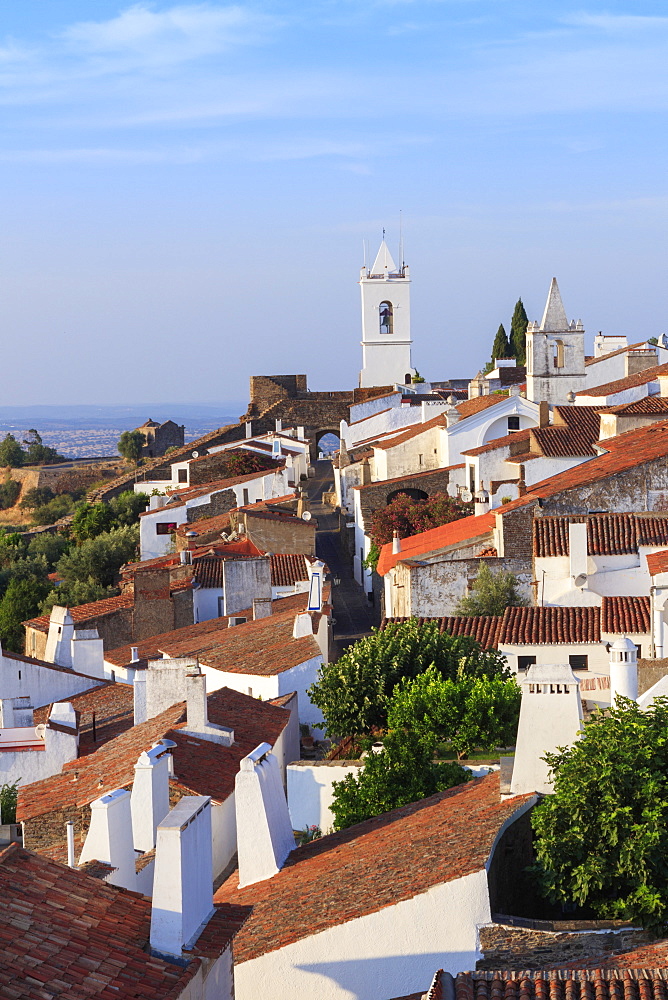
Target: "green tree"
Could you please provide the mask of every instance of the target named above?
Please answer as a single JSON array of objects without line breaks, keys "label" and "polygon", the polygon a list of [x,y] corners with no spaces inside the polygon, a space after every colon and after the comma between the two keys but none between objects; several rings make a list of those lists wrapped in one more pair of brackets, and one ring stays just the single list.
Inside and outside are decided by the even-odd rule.
[{"label": "green tree", "polygon": [[59,559],[70,547],[70,543],[63,534],[57,533],[44,532],[34,536],[30,541],[27,547],[28,554],[34,557],[43,556],[46,560],[49,572],[53,568]]},{"label": "green tree", "polygon": [[21,483],[10,478],[10,474],[8,472],[5,481],[0,486],[0,509],[8,509],[14,506],[21,492]]},{"label": "green tree", "polygon": [[572,902],[592,908],[599,918],[628,920],[664,934],[668,926],[668,708],[668,699],[660,698],[645,712],[634,702],[623,698],[605,714],[597,711],[585,725],[583,736],[569,748],[545,756],[554,776],[554,794],[546,797],[533,811],[532,822],[536,838],[536,872],[544,894],[553,901]]},{"label": "green tree", "polygon": [[23,440],[23,444],[27,446],[27,449],[24,460],[25,464],[53,464],[65,461],[64,456],[60,455],[55,448],[44,445],[40,434],[34,429],[29,429],[27,438]]},{"label": "green tree", "polygon": [[0,467],[19,467],[23,465],[25,456],[24,452],[16,438],[9,432],[0,444]]},{"label": "green tree", "polygon": [[73,520],[71,529],[73,537],[79,542],[95,537],[114,528],[137,524],[139,515],[146,509],[149,501],[147,494],[130,491],[125,491],[108,503],[84,504],[79,507]]},{"label": "green tree", "polygon": [[498,358],[507,358],[513,356],[510,343],[503,324],[500,324],[493,343],[491,359],[493,364]]},{"label": "green tree", "polygon": [[117,445],[117,449],[122,456],[127,460],[133,462],[137,465],[141,456],[142,450],[145,444],[144,435],[138,430],[122,432]]},{"label": "green tree", "polygon": [[514,678],[492,677],[444,677],[432,666],[413,679],[406,679],[396,686],[388,706],[388,724],[391,729],[414,730],[421,734],[433,734],[438,740],[449,743],[460,760],[475,749],[491,751],[498,747],[514,744],[518,726],[521,692]]},{"label": "green tree", "polygon": [[0,602],[0,637],[3,647],[16,652],[23,652],[24,646],[24,630],[22,622],[35,616],[39,611],[40,604],[46,595],[48,587],[45,581],[39,581],[34,578],[30,579],[20,579],[12,578]]},{"label": "green tree", "polygon": [[369,753],[362,768],[357,775],[348,774],[342,782],[334,782],[332,809],[335,830],[340,830],[375,816],[471,780],[471,773],[453,762],[438,762],[434,760],[436,740],[433,734],[425,733],[418,734],[397,729],[386,734],[383,751]]},{"label": "green tree", "polygon": [[54,492],[48,487],[34,487],[25,491],[22,495],[19,504],[20,509],[25,510],[31,510],[49,503],[55,496]]},{"label": "green tree", "polygon": [[528,324],[528,318],[521,297],[516,303],[511,321],[510,342],[511,354],[515,357],[518,366],[524,366],[526,362],[526,331]]},{"label": "green tree", "polygon": [[477,575],[473,583],[471,593],[460,599],[455,609],[455,614],[467,616],[482,615],[502,615],[508,606],[526,606],[527,602],[518,591],[518,580],[511,572],[500,570],[493,572],[485,561],[480,561]]},{"label": "green tree", "polygon": [[125,563],[134,560],[136,556],[139,535],[138,526],[120,527],[86,540],[62,556],[57,563],[57,571],[64,582],[87,581],[104,587],[113,586],[120,567]]},{"label": "green tree", "polygon": [[309,698],[323,712],[324,722],[319,728],[326,728],[329,735],[341,737],[370,733],[374,727],[386,728],[388,703],[396,686],[402,679],[416,677],[433,664],[442,677],[510,676],[504,657],[494,650],[483,650],[473,638],[440,633],[438,621],[420,624],[416,618],[406,622],[389,624],[382,630],[373,630],[372,635],[362,639],[347,649],[336,661],[322,666],[316,682],[309,688]]},{"label": "green tree", "polygon": [[54,497],[48,502],[34,509],[32,516],[33,523],[37,525],[49,525],[53,524],[63,517],[71,513],[74,506],[74,502],[72,497],[66,494],[61,494]]},{"label": "green tree", "polygon": [[367,558],[368,567],[375,569],[380,553],[381,546],[391,541],[395,530],[403,538],[449,523],[473,513],[473,505],[450,497],[445,493],[436,493],[424,500],[416,500],[405,494],[400,494],[384,507],[374,512],[370,520],[369,533],[372,544],[372,550]]},{"label": "green tree", "polygon": [[18,799],[18,790],[20,779],[18,779],[13,783],[5,783],[0,786],[0,822],[3,824],[14,823],[16,820],[16,811]]}]

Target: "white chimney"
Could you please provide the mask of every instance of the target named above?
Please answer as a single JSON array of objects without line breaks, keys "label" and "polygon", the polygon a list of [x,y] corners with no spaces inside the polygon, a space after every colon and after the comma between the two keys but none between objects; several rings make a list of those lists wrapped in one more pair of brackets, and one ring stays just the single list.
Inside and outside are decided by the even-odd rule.
[{"label": "white chimney", "polygon": [[68,667],[72,667],[72,656],[71,643],[74,633],[74,623],[67,607],[55,605],[51,611],[49,629],[45,651],[45,661]]},{"label": "white chimney", "polygon": [[523,690],[511,785],[511,795],[535,792],[549,794],[554,790],[548,766],[544,759],[545,754],[554,752],[560,747],[567,747],[574,742],[582,728],[583,715],[578,680],[570,666],[562,664],[550,665],[533,665],[529,668],[525,677],[518,682]]},{"label": "white chimney", "polygon": [[398,531],[393,531],[392,548],[392,554],[399,554],[401,551],[401,539]]},{"label": "white chimney", "polygon": [[295,845],[291,822],[277,760],[269,743],[262,743],[240,762],[240,769],[236,777],[235,786],[239,879],[239,888],[271,877],[278,872]]},{"label": "white chimney", "polygon": [[109,883],[135,891],[136,887],[135,854],[132,837],[131,798],[129,791],[117,789],[91,802],[91,818],[88,831],[78,863],[93,860],[105,862],[113,866],[114,870],[106,879]]},{"label": "white chimney", "polygon": [[570,522],[568,526],[570,575],[575,586],[581,589],[587,581],[588,569],[588,553],[587,522]]},{"label": "white chimney", "polygon": [[306,636],[313,635],[313,625],[311,617],[308,611],[296,614],[293,627],[293,638],[298,639]]},{"label": "white chimney", "polygon": [[158,745],[141,753],[134,767],[134,779],[131,796],[132,831],[135,850],[145,852],[152,850],[156,842],[156,832],[159,824],[169,811],[169,761],[170,755],[166,746]]},{"label": "white chimney", "polygon": [[282,420],[279,418],[275,418],[275,432],[277,433],[281,433],[282,431]]},{"label": "white chimney", "polygon": [[616,639],[610,648],[609,657],[611,705],[615,705],[618,697],[623,697],[638,701],[638,693],[637,647],[626,635]]},{"label": "white chimney", "polygon": [[139,659],[139,653],[138,646],[131,646],[131,662],[137,662]]},{"label": "white chimney", "polygon": [[104,679],[105,675],[104,668],[104,660],[103,641],[99,636],[97,629],[84,630],[74,630],[71,645],[71,662],[74,670],[89,677]]},{"label": "white chimney", "polygon": [[297,439],[301,440],[301,441],[305,440],[305,430],[304,426],[299,425],[297,428]]},{"label": "white chimney", "polygon": [[187,718],[186,727],[180,731],[184,733],[227,746],[231,746],[234,742],[234,733],[232,729],[211,723],[208,719],[208,713],[206,683],[206,676],[201,673],[188,673],[186,679]]},{"label": "white chimney", "polygon": [[250,439],[252,436],[252,421],[245,421],[245,435],[246,439]]},{"label": "white chimney", "polygon": [[133,705],[134,709],[133,716],[134,725],[138,725],[148,720],[147,697],[147,670],[137,670],[134,675],[133,684]]},{"label": "white chimney", "polygon": [[481,480],[480,488],[475,495],[474,512],[475,516],[480,516],[488,513],[490,500],[489,499],[489,493],[484,488]]},{"label": "white chimney", "polygon": [[157,834],[150,935],[150,947],[153,954],[181,958],[183,949],[192,945],[213,913],[213,893],[211,799],[204,796],[189,796],[182,798],[159,824]]},{"label": "white chimney", "polygon": [[313,611],[318,612],[322,611],[323,599],[323,585],[325,565],[321,560],[317,559],[307,564],[307,569],[309,581],[309,595],[307,609],[309,612]]}]

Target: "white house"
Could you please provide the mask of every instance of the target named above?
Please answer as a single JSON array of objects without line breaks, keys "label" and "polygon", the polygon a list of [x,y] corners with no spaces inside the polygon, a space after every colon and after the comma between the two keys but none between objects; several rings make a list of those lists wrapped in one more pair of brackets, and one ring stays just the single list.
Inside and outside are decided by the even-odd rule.
[{"label": "white house", "polygon": [[60,772],[63,766],[70,761],[75,760],[78,754],[78,731],[76,714],[69,702],[56,702],[52,705],[46,724],[33,725],[33,708],[24,704],[29,699],[15,698],[0,701],[2,716],[0,728],[0,784],[14,784],[25,785]]},{"label": "white house", "polygon": [[[477,780],[375,818],[292,851],[288,864],[280,865],[285,850],[271,854],[262,847],[265,862],[260,872],[251,872],[240,854],[240,868],[215,894],[216,901],[252,906],[252,913],[235,942],[235,1000],[251,1000],[269,994],[277,1000],[311,1000],[314,996],[345,1000],[352,996],[378,1000],[420,991],[437,964],[453,972],[474,966],[480,957],[478,927],[491,919],[488,871],[504,833],[536,801],[533,795],[501,802],[498,775]],[[238,821],[239,830],[265,832],[273,815],[259,795],[236,803],[255,810],[248,819]]]}]

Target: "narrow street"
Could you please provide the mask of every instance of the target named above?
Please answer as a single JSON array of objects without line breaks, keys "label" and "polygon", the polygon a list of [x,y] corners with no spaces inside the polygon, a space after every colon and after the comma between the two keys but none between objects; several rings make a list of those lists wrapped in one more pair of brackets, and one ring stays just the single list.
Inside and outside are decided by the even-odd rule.
[{"label": "narrow street", "polygon": [[376,620],[376,610],[368,603],[364,591],[355,581],[351,572],[349,560],[341,550],[338,527],[338,515],[333,508],[322,503],[322,493],[334,484],[333,472],[330,461],[313,462],[317,475],[307,483],[311,510],[318,523],[316,539],[316,550],[318,557],[328,565],[332,577],[341,581],[332,587],[333,599],[333,614],[335,622],[333,628],[335,651],[337,657],[346,647],[369,633]]}]

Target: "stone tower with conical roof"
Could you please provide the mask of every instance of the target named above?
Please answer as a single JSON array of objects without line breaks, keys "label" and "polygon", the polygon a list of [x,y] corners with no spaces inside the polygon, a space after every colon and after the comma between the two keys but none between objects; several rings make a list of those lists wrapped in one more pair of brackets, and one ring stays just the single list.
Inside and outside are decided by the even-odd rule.
[{"label": "stone tower with conical roof", "polygon": [[409,381],[414,373],[411,362],[410,305],[410,280],[408,267],[402,263],[400,267],[396,267],[384,238],[371,269],[362,268],[360,279],[362,303],[362,338],[363,366],[360,376],[359,387],[385,386]]},{"label": "stone tower with conical roof", "polygon": [[567,404],[570,392],[576,393],[585,388],[584,330],[581,320],[568,322],[556,279],[553,277],[540,326],[537,322],[528,323],[526,340],[527,398],[535,402],[545,401],[553,405]]}]

